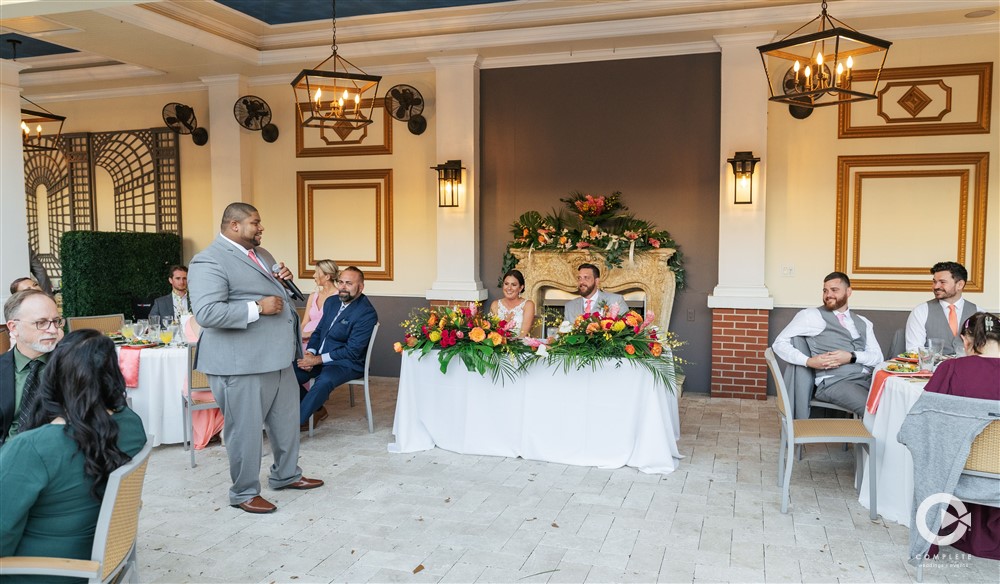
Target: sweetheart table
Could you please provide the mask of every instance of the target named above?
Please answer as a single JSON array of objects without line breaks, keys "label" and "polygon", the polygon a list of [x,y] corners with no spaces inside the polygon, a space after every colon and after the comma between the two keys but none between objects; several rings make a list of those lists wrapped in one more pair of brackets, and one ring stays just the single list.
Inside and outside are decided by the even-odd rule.
[{"label": "sweetheart table", "polygon": [[626,361],[619,368],[614,361],[604,368],[563,371],[563,367],[536,364],[524,374],[501,383],[467,370],[457,357],[442,375],[435,351],[421,358],[418,352],[403,353],[393,431],[396,441],[388,446],[389,452],[404,453],[440,448],[458,453],[512,457],[610,469],[630,466],[646,473],[666,474],[675,470],[681,457],[677,447],[680,430],[677,396],[656,383],[649,372]]}]

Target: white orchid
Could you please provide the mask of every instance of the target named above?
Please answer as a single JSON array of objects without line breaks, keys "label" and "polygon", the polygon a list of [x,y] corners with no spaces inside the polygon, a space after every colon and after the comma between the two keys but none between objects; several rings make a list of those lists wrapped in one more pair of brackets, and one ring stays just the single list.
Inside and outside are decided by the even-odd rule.
[{"label": "white orchid", "polygon": [[572,330],[572,323],[566,320],[563,320],[559,327],[557,331],[561,334],[569,334]]},{"label": "white orchid", "polygon": [[536,350],[536,354],[540,357],[544,358],[548,356],[548,354],[547,345],[543,344],[540,344]]}]

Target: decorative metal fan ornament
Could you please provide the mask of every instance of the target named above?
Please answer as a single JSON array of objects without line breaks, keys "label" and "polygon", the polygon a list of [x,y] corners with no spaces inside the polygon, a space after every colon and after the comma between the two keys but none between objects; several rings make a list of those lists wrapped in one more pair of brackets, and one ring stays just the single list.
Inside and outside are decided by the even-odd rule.
[{"label": "decorative metal fan ornament", "polygon": [[182,135],[192,134],[192,140],[196,145],[201,146],[206,144],[208,140],[208,133],[206,129],[198,127],[197,119],[193,109],[189,106],[175,102],[172,102],[165,105],[162,110],[162,117],[167,127],[176,133]]},{"label": "decorative metal fan ornament", "polygon": [[420,135],[425,131],[427,124],[426,119],[421,115],[424,108],[424,99],[418,90],[410,85],[400,84],[389,89],[385,96],[385,109],[391,117],[397,120],[407,122],[408,130],[415,135]]},{"label": "decorative metal fan ornament", "polygon": [[261,131],[263,139],[269,143],[273,143],[278,138],[279,132],[277,126],[271,123],[272,116],[270,108],[266,101],[259,97],[251,95],[247,95],[237,99],[234,105],[234,116],[241,127],[253,131]]}]

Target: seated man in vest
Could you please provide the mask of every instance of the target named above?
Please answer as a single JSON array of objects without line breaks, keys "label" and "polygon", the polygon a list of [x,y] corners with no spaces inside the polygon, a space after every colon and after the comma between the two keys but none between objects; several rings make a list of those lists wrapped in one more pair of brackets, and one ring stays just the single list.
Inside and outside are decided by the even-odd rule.
[{"label": "seated man in vest", "polygon": [[[339,295],[330,297],[324,302],[322,318],[310,337],[305,354],[294,365],[295,374],[300,385],[300,428],[304,431],[308,429],[308,418],[315,412],[317,422],[325,419],[327,415],[324,405],[333,390],[346,382],[363,376],[368,345],[378,320],[377,311],[364,293],[364,275],[358,267],[350,266],[341,271],[336,282]],[[315,377],[312,387],[307,391],[303,385]]]},{"label": "seated man in vest", "polygon": [[172,289],[170,294],[156,298],[148,316],[166,317],[180,319],[181,315],[191,314],[191,306],[188,291],[188,267],[181,265],[171,266],[170,276],[167,281],[171,284]]},{"label": "seated man in vest", "polygon": [[10,436],[16,435],[19,425],[25,422],[30,402],[34,399],[44,367],[49,355],[63,336],[63,320],[53,299],[40,290],[31,289],[11,295],[4,304],[4,313],[14,346],[0,357],[0,446]]},{"label": "seated man in vest", "polygon": [[944,340],[943,354],[953,355],[963,347],[959,325],[979,310],[976,305],[961,298],[968,277],[966,269],[961,264],[954,262],[940,262],[931,267],[933,299],[918,305],[911,311],[907,320],[905,332],[905,348],[912,349],[924,346],[927,339],[932,338]]},{"label": "seated man in vest", "polygon": [[[847,304],[851,291],[848,275],[834,271],[823,280],[823,307],[802,309],[775,339],[772,348],[779,357],[791,364],[809,367],[815,371],[816,399],[843,407],[862,417],[871,382],[872,369],[882,362],[882,352],[878,344],[870,321],[850,311]],[[805,354],[792,346],[792,337],[804,337],[810,353]]]}]

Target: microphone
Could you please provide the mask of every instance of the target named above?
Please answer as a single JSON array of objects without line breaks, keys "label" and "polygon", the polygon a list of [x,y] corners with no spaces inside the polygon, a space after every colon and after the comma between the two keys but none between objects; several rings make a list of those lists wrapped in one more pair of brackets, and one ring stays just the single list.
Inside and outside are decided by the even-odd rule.
[{"label": "microphone", "polygon": [[293,299],[304,301],[307,300],[295,283],[290,279],[286,280],[277,276],[281,269],[280,264],[274,264],[272,267],[272,271],[277,279],[283,284],[285,288],[289,290]]}]

